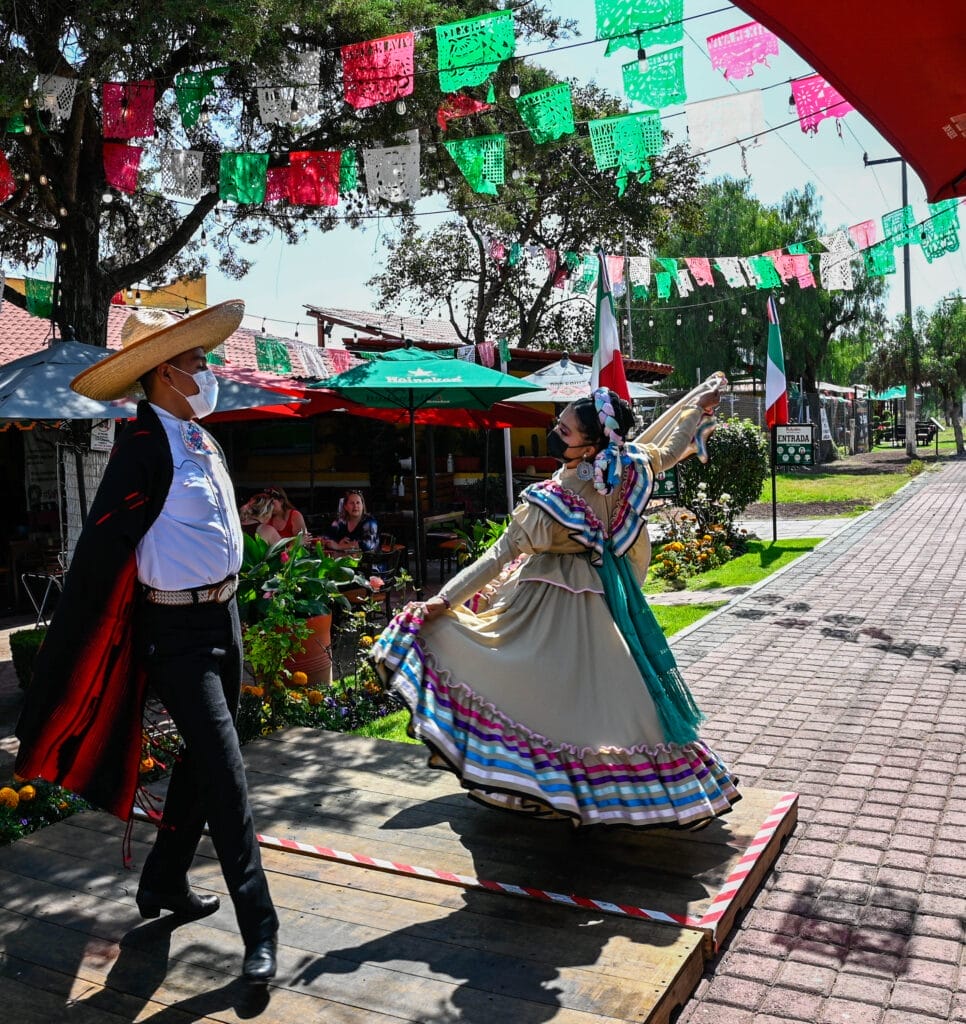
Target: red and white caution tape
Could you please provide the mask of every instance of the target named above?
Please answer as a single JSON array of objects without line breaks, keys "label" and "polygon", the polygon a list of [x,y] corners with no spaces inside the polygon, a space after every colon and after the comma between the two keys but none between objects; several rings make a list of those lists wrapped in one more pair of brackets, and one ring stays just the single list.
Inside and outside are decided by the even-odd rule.
[{"label": "red and white caution tape", "polygon": [[734,899],[770,842],[791,807],[797,799],[797,793],[786,793],[781,797],[767,817],[748,848],[742,856],[720,890],[714,897],[708,909],[701,918],[697,926],[715,931],[717,924],[727,912]]}]

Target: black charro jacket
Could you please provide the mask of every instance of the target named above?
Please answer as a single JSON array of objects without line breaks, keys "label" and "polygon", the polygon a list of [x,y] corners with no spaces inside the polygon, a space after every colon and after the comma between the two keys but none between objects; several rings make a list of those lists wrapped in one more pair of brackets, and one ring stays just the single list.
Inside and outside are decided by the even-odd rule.
[{"label": "black charro jacket", "polygon": [[140,402],[137,418],[124,429],[110,458],[72,558],[61,599],[35,663],[34,674],[16,730],[20,743],[15,770],[22,778],[41,778],[60,784],[125,820],[129,819],[138,784],[146,676],[134,653],[135,614],[138,595],[136,546],[163,509],[173,478],[173,460],[164,427],[147,401]]}]

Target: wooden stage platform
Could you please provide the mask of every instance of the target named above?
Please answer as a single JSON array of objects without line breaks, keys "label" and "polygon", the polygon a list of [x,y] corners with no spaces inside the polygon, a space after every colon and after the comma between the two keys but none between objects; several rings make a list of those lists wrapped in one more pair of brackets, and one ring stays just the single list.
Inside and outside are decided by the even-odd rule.
[{"label": "wooden stage platform", "polygon": [[[148,1021],[164,1024],[252,1019],[290,1024],[424,1022],[494,1024],[641,1022],[664,1024],[695,988],[710,957],[769,869],[796,820],[795,795],[749,789],[731,814],[698,831],[576,833],[567,823],[536,822],[476,805],[465,796],[451,774],[428,769],[422,747],[293,728],[245,747],[256,823],[263,832],[263,857],[281,920],[279,976],[267,992],[247,987],[238,979],[242,949],[229,901],[211,918],[173,928],[165,920],[142,922],[134,903],[137,873],[152,837],[152,826],[139,822],[134,828],[134,872],[121,867],[122,823],[102,813],[84,813],[1,849],[0,994],[7,1018],[22,1024],[69,1021],[97,1024]],[[207,839],[191,875],[194,887],[224,894],[222,877]]]}]

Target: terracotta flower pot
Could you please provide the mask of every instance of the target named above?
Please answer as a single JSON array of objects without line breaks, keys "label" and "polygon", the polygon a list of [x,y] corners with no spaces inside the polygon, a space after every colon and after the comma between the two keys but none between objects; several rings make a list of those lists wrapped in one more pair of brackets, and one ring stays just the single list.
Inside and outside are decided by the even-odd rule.
[{"label": "terracotta flower pot", "polygon": [[307,618],[304,621],[311,631],[303,642],[303,650],[290,656],[285,662],[283,667],[291,672],[302,671],[308,678],[307,686],[313,687],[330,684],[332,680],[331,651],[331,633],[332,613]]}]

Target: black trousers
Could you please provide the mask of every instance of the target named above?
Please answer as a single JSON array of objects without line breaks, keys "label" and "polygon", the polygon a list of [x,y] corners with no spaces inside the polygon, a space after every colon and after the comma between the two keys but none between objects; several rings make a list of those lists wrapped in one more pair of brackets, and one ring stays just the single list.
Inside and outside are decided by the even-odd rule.
[{"label": "black trousers", "polygon": [[187,872],[194,857],[206,820],[235,909],[242,938],[247,946],[275,934],[278,925],[258,849],[235,721],[240,693],[242,665],[241,633],[236,602],[220,603],[173,607],[142,603],[139,612],[138,644],[147,670],[148,684],[167,709],[184,742],[184,751],[172,770],[159,833],[142,869],[141,886],[157,891],[178,893],[187,886]]}]

